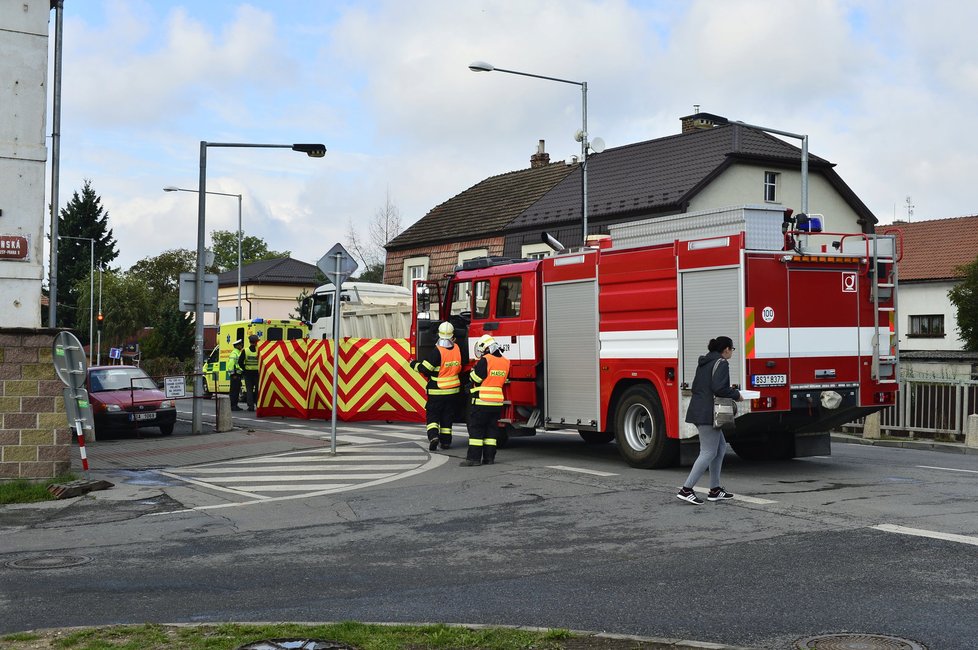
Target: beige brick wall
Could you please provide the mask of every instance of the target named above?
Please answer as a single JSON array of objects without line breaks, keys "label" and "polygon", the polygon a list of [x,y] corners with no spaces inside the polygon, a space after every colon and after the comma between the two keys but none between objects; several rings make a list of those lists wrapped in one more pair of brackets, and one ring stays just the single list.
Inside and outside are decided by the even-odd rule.
[{"label": "beige brick wall", "polygon": [[67,424],[62,393],[63,385],[56,375],[52,360],[52,342],[58,330],[17,328],[0,328],[0,480],[23,478],[34,479],[52,478],[69,471],[73,438]]}]

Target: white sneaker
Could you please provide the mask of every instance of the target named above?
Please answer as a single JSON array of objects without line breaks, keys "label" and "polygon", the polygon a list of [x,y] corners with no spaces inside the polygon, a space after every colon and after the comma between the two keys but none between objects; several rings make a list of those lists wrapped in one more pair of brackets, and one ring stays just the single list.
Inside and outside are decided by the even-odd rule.
[{"label": "white sneaker", "polygon": [[694,490],[684,487],[676,495],[678,499],[679,499],[695,505],[701,505],[705,502],[697,496]]}]

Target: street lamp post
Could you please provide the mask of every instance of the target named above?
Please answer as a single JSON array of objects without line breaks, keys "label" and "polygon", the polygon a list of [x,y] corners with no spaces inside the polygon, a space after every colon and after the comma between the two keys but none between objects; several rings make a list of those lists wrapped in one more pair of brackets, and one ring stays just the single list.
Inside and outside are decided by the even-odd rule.
[{"label": "street lamp post", "polygon": [[198,190],[198,222],[195,285],[195,355],[194,378],[194,394],[192,416],[192,433],[197,434],[201,433],[201,406],[200,402],[203,393],[202,378],[204,329],[203,322],[204,253],[205,247],[206,173],[207,149],[211,147],[232,148],[283,148],[305,153],[311,157],[321,158],[325,156],[326,148],[324,144],[264,144],[242,143],[217,143],[200,141],[199,185]]},{"label": "street lamp post", "polygon": [[[238,201],[238,220],[237,243],[237,295],[236,320],[242,320],[242,274],[241,270],[242,264],[242,194],[227,193],[212,191],[207,191],[206,194],[237,197]],[[180,188],[173,186],[165,186],[162,191],[169,192],[174,192],[179,191],[197,193],[199,190]]]},{"label": "street lamp post", "polygon": [[749,124],[742,121],[735,121],[734,124],[757,129],[766,132],[776,134],[801,140],[802,145],[801,154],[801,213],[808,214],[808,209],[809,195],[808,190],[809,142],[808,135],[802,134],[797,134],[771,128]]},{"label": "street lamp post", "polygon": [[[581,143],[582,169],[582,202],[583,244],[586,245],[588,232],[588,179],[587,164],[590,145],[588,138],[587,121],[587,82],[582,82],[499,68],[483,61],[475,61],[468,66],[470,70],[476,72],[501,72],[547,80],[580,86],[582,91],[582,129],[578,136]],[[596,151],[600,152],[597,146]]]},{"label": "street lamp post", "polygon": [[93,363],[92,348],[94,329],[94,273],[95,269],[94,254],[94,248],[95,238],[64,236],[59,234],[58,239],[81,240],[85,240],[90,242],[91,248],[90,294],[90,318],[89,341],[89,365]]}]

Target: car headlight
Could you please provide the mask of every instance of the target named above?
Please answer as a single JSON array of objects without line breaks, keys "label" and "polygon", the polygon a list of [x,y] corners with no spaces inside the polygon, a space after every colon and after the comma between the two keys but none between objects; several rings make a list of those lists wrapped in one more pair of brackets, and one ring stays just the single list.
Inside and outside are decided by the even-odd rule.
[{"label": "car headlight", "polygon": [[161,402],[160,408],[171,408],[174,406],[174,402],[171,400],[165,400]]},{"label": "car headlight", "polygon": [[104,409],[108,412],[118,412],[122,410],[121,406],[116,404],[107,404]]}]

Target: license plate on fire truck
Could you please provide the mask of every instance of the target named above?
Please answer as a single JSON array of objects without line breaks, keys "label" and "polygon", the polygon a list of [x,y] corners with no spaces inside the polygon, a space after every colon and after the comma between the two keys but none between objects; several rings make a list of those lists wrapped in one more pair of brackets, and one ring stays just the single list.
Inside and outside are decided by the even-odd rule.
[{"label": "license plate on fire truck", "polygon": [[771,374],[767,375],[752,375],[752,386],[784,386],[787,382],[787,376],[784,374]]},{"label": "license plate on fire truck", "polygon": [[156,412],[149,412],[147,413],[135,413],[130,415],[131,420],[137,421],[148,420],[152,420],[156,418]]}]

